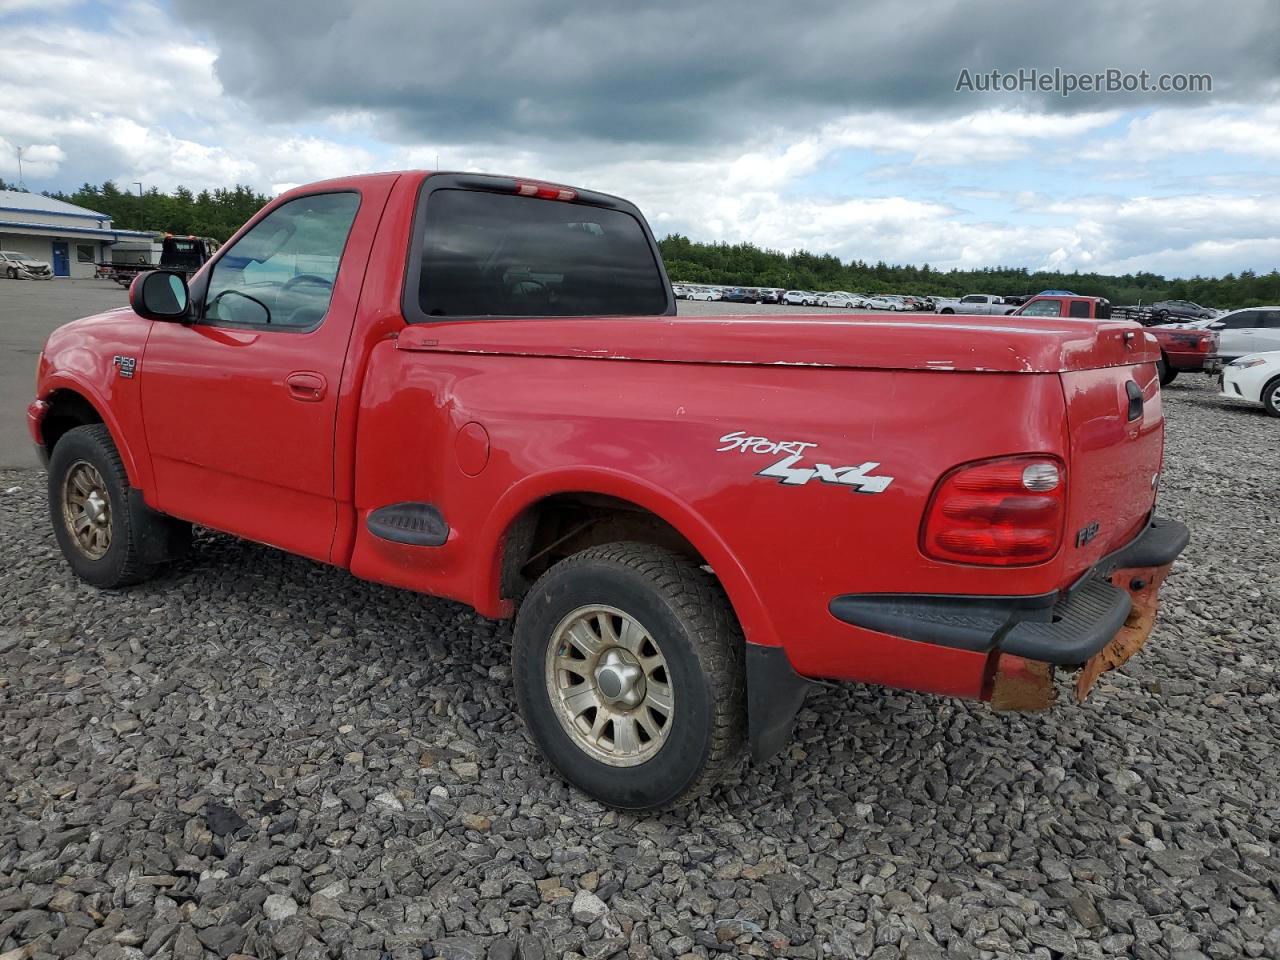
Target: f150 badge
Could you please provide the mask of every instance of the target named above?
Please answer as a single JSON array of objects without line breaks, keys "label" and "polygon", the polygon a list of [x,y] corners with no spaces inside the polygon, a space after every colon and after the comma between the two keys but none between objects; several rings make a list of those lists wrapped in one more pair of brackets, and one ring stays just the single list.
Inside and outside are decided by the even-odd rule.
[{"label": "f150 badge", "polygon": [[773,441],[765,437],[750,435],[743,431],[735,431],[720,438],[721,447],[715,452],[752,454],[781,457],[757,472],[757,476],[772,478],[785,485],[804,485],[814,478],[824,483],[843,485],[858,493],[874,494],[883,492],[893,481],[894,477],[869,475],[881,464],[872,460],[858,465],[835,466],[821,462],[803,465],[808,448],[817,448],[817,443],[796,441]]},{"label": "f150 badge", "polygon": [[118,369],[118,376],[129,379],[134,378],[137,362],[135,357],[122,355],[115,355],[113,358],[113,363]]}]

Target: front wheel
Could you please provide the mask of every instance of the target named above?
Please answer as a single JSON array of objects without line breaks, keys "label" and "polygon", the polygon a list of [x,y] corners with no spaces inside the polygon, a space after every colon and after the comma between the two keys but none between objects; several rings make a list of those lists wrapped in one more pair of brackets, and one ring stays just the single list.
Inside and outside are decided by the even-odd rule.
[{"label": "front wheel", "polygon": [[1161,386],[1165,386],[1171,383],[1176,378],[1178,371],[1170,367],[1164,353],[1162,352],[1156,363],[1158,378]]},{"label": "front wheel", "polygon": [[1262,402],[1267,413],[1276,417],[1280,417],[1280,377],[1277,377],[1264,386],[1261,395]]},{"label": "front wheel", "polygon": [[179,552],[190,540],[190,525],[154,514],[130,497],[130,485],[117,449],[105,424],[92,424],[74,428],[61,437],[53,449],[49,467],[48,494],[51,519],[55,535],[64,556],[78,577],[97,587],[114,588],[141,582],[153,574],[156,567],[143,552],[148,544],[155,548],[163,544],[166,556]]},{"label": "front wheel", "polygon": [[634,810],[656,809],[687,800],[713,785],[740,757],[745,727],[743,637],[720,583],[696,563],[670,551],[644,543],[616,543],[590,548],[557,564],[539,579],[521,605],[512,640],[516,695],[531,738],[561,776],[607,805]]},{"label": "front wheel", "polygon": [[6,277],[11,280],[15,280],[18,279],[18,275],[16,269],[12,267],[6,268]]}]

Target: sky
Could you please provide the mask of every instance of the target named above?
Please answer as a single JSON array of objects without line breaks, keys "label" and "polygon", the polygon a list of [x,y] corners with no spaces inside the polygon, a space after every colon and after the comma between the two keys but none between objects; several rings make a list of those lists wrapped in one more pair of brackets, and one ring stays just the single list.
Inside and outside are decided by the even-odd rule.
[{"label": "sky", "polygon": [[[940,268],[996,266],[1187,276],[1273,270],[1280,260],[1280,5],[1267,0],[914,1],[608,0],[272,0],[0,0],[0,179],[17,181],[16,147],[24,148],[23,181],[30,190],[71,190],[85,182],[199,189],[246,183],[268,194],[326,177],[388,169],[448,169],[513,174],[615,193],[637,202],[659,236],[676,231],[689,237]],[[993,71],[1050,78],[1055,70],[1081,75],[1105,72],[1208,76],[1195,91],[992,89],[981,80]]]}]

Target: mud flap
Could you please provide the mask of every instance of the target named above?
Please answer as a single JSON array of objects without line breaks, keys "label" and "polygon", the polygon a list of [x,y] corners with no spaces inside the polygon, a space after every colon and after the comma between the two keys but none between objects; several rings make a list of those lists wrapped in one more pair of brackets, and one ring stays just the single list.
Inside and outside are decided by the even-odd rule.
[{"label": "mud flap", "polygon": [[1132,568],[1116,571],[1109,579],[1113,585],[1130,593],[1132,604],[1129,615],[1120,630],[1104,648],[1087,661],[1077,677],[1075,693],[1077,702],[1083,702],[1102,673],[1120,667],[1142,649],[1153,628],[1158,608],[1158,593],[1172,566],[1172,562],[1158,567]]},{"label": "mud flap", "polygon": [[813,682],[796,673],[783,648],[747,643],[745,653],[747,692],[748,739],[752,761],[762,762],[780,751],[792,737],[795,717]]}]

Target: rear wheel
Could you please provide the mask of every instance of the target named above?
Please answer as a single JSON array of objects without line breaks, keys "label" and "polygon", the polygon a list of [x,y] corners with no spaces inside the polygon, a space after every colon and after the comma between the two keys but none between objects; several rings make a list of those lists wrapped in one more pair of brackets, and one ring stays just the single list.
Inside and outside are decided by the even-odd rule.
[{"label": "rear wheel", "polygon": [[743,641],[736,619],[719,583],[691,559],[644,543],[615,543],[588,549],[553,566],[534,586],[521,605],[514,632],[513,654],[516,695],[532,740],[564,778],[606,804],[627,809],[654,809],[692,798],[715,783],[740,756],[745,728]]},{"label": "rear wheel", "polygon": [[1162,387],[1167,385],[1177,378],[1178,371],[1171,368],[1168,363],[1166,355],[1162,352],[1156,364],[1159,381]]},{"label": "rear wheel", "polygon": [[1280,417],[1280,377],[1277,377],[1265,385],[1261,394],[1261,399],[1266,410],[1272,416]]}]

